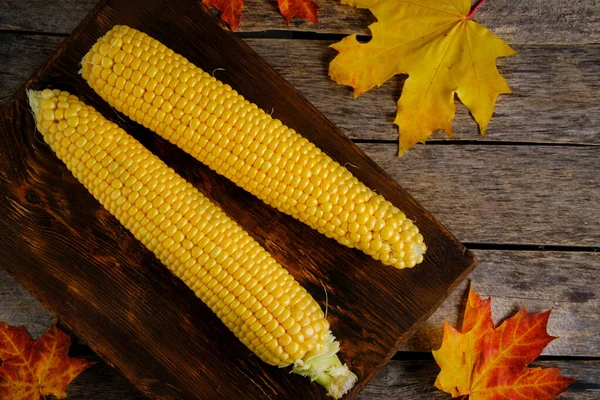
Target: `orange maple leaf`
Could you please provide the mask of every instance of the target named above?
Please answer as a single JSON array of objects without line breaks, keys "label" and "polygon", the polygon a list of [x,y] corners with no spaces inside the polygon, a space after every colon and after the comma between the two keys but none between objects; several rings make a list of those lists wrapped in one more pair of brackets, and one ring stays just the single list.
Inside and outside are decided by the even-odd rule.
[{"label": "orange maple leaf", "polygon": [[441,369],[435,383],[437,388],[451,394],[452,397],[469,396],[470,400],[489,400],[503,398],[549,400],[554,399],[568,387],[575,379],[563,377],[556,368],[528,368],[529,364],[541,354],[543,350],[555,337],[549,336],[546,329],[550,311],[538,314],[531,314],[523,308],[517,314],[503,322],[498,328],[494,327],[491,311],[491,298],[483,301],[474,290],[470,289],[461,331],[456,330],[445,321],[443,341],[439,350],[433,351],[434,357]]},{"label": "orange maple leaf", "polygon": [[304,19],[314,23],[318,23],[317,15],[318,11],[318,7],[317,4],[310,0],[278,0],[279,10],[288,26],[293,17]]},{"label": "orange maple leaf", "polygon": [[86,360],[67,357],[71,341],[68,336],[54,325],[41,337],[34,342],[23,327],[16,327],[0,323],[0,383],[0,399],[23,400],[39,400],[41,396],[47,396],[52,395],[60,400],[66,397],[66,388],[75,377],[94,363]]},{"label": "orange maple leaf", "polygon": [[[318,5],[311,0],[277,0],[280,12],[288,26],[292,18],[298,18],[305,19],[314,23],[318,23],[317,12],[318,14]],[[203,4],[207,6],[214,6],[219,12],[221,17],[230,27],[234,31],[238,29],[241,19],[241,15],[244,4],[244,0],[202,0]]]},{"label": "orange maple leaf", "polygon": [[241,14],[244,4],[244,0],[202,0],[203,4],[207,6],[213,6],[218,10],[221,17],[230,27],[233,31],[237,30],[241,20]]}]

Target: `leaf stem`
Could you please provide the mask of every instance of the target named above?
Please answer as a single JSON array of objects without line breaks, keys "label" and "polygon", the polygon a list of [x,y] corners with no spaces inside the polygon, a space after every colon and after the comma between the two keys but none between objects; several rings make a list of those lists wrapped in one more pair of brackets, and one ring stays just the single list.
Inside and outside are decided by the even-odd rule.
[{"label": "leaf stem", "polygon": [[[465,395],[459,400],[464,400],[468,397],[468,393],[467,395]],[[481,2],[485,1],[486,0],[482,0]]]},{"label": "leaf stem", "polygon": [[484,4],[486,0],[479,0],[472,8],[470,12],[466,17],[466,19],[471,19],[476,12],[479,8],[480,6]]}]

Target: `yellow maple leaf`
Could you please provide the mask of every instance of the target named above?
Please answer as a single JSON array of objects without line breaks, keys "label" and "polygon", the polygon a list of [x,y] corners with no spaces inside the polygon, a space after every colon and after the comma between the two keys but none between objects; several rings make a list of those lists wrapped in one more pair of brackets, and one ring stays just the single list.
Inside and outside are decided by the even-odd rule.
[{"label": "yellow maple leaf", "polygon": [[359,43],[354,34],[331,46],[340,52],[330,64],[329,76],[339,84],[352,86],[356,97],[376,86],[380,86],[396,74],[408,74],[398,105],[398,110],[395,122],[399,126],[400,144],[399,155],[403,153],[416,143],[425,141],[434,130],[441,129],[451,138],[452,134],[451,121],[455,114],[454,93],[467,106],[479,125],[481,134],[485,134],[498,94],[510,93],[510,89],[496,68],[496,58],[517,54],[512,48],[484,27],[471,19],[477,6],[471,11],[471,0],[342,0],[343,4],[369,9],[379,21],[369,26],[373,38],[367,43]]}]

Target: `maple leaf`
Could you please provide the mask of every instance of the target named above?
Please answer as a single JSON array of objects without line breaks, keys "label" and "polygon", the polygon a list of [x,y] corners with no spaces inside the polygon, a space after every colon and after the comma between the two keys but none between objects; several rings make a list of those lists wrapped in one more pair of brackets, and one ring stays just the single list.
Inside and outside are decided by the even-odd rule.
[{"label": "maple leaf", "polygon": [[307,20],[314,23],[318,23],[317,15],[318,11],[318,5],[311,0],[278,0],[279,9],[287,25],[291,22],[292,18],[299,18]]},{"label": "maple leaf", "polygon": [[207,6],[212,6],[216,8],[219,12],[220,16],[230,27],[234,31],[238,29],[241,19],[241,14],[244,4],[244,0],[202,0],[203,4]]},{"label": "maple leaf", "polygon": [[470,400],[489,400],[501,398],[551,400],[563,392],[574,379],[563,377],[556,368],[529,368],[528,366],[555,337],[549,336],[546,329],[550,311],[538,314],[531,314],[523,308],[517,314],[503,322],[498,328],[494,327],[491,311],[491,298],[483,301],[474,290],[470,289],[461,331],[452,327],[445,320],[443,341],[439,350],[433,351],[434,357],[441,369],[435,383],[436,387],[456,397],[468,395]]},{"label": "maple leaf", "polygon": [[23,327],[16,327],[0,323],[0,383],[0,399],[25,400],[39,400],[41,396],[47,396],[52,395],[59,399],[66,398],[66,388],[75,377],[95,363],[86,360],[67,357],[71,341],[69,336],[53,325],[43,336],[33,341]]},{"label": "maple leaf", "polygon": [[[280,12],[287,25],[291,22],[292,18],[299,18],[308,20],[314,23],[318,23],[317,12],[318,14],[318,6],[311,0],[277,0]],[[207,6],[214,6],[219,12],[221,17],[230,27],[234,31],[238,29],[241,19],[241,15],[244,4],[244,0],[202,0],[203,4]]]},{"label": "maple leaf", "polygon": [[510,89],[498,71],[495,63],[497,58],[517,54],[512,48],[484,27],[471,19],[475,11],[482,1],[471,11],[471,0],[342,0],[342,4],[370,9],[378,21],[369,26],[373,37],[368,43],[359,43],[354,34],[331,46],[340,52],[330,63],[329,75],[338,84],[352,86],[356,97],[376,86],[380,86],[396,74],[408,74],[399,100],[395,123],[399,126],[400,156],[416,143],[425,141],[434,130],[442,129],[450,138],[452,134],[451,121],[455,114],[454,93],[466,105],[479,125],[481,134],[484,135],[499,94],[510,93]]}]

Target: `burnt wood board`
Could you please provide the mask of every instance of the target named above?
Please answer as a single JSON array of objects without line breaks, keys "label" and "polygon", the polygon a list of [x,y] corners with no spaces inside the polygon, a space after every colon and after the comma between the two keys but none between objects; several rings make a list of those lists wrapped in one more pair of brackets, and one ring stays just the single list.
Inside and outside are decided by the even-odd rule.
[{"label": "burnt wood board", "polygon": [[[342,342],[341,358],[358,375],[359,381],[347,398],[354,398],[408,337],[430,315],[475,266],[477,260],[450,233],[243,42],[225,28],[199,0],[107,0],[100,3],[0,111],[0,264],[44,303],[61,321],[150,398],[182,399],[326,398],[322,388],[286,370],[266,365],[241,344],[194,294],[177,279],[81,186],[44,143],[36,129],[25,97],[25,88],[57,88],[72,91],[129,132],[228,213],[284,265],[327,311],[334,335]],[[119,115],[99,98],[79,76],[79,62],[94,42],[116,24],[125,24],[148,33],[226,83],[318,145],[326,153],[349,168],[364,183],[379,192],[416,221],[429,247],[424,263],[411,270],[399,270],[385,266],[358,251],[347,248],[266,205],[151,132]]]}]

